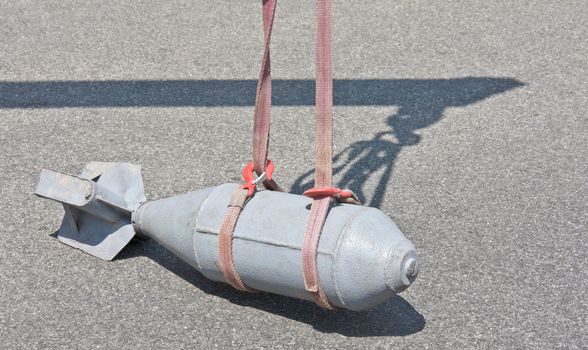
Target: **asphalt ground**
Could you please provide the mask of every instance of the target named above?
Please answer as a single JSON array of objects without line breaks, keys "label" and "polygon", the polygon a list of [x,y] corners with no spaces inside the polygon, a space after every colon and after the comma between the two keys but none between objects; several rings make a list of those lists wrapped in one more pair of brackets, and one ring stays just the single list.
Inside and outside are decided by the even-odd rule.
[{"label": "asphalt ground", "polygon": [[[154,242],[133,242],[114,262],[104,262],[62,244],[49,235],[58,229],[62,214],[61,206],[32,195],[42,167],[77,173],[90,161],[125,161],[141,164],[148,198],[155,199],[239,179],[241,167],[249,161],[254,93],[262,47],[260,1],[58,1],[1,1],[0,16],[0,349],[243,348],[579,349],[587,347],[588,110],[588,11],[585,1],[335,1],[334,31],[336,183],[355,189],[366,202],[387,212],[417,247],[422,263],[420,276],[412,287],[387,303],[367,312],[326,312],[308,302],[264,294],[248,295],[209,281]],[[295,193],[309,186],[313,157],[314,2],[305,0],[279,2],[272,47],[275,92],[270,157],[277,161],[277,180]]]}]

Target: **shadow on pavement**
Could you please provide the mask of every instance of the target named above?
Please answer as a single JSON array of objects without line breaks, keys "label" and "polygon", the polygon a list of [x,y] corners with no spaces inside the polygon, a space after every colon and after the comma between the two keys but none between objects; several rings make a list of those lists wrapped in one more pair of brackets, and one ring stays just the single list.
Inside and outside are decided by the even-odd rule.
[{"label": "shadow on pavement", "polygon": [[[334,104],[340,106],[397,106],[397,112],[387,118],[386,128],[369,139],[353,143],[334,157],[334,172],[339,178],[338,187],[351,189],[365,202],[367,195],[363,189],[371,176],[378,184],[368,204],[378,208],[381,204],[397,157],[402,148],[420,143],[418,130],[434,124],[441,119],[446,108],[464,106],[523,85],[520,81],[509,78],[466,77],[455,79],[411,80],[334,80]],[[126,107],[237,106],[252,106],[254,102],[256,80],[176,80],[172,81],[76,81],[0,82],[0,108]],[[375,336],[402,336],[416,333],[425,328],[425,318],[399,295],[371,310],[360,312],[341,311],[333,312],[323,310],[312,303],[266,293],[252,294],[238,292],[225,284],[208,280],[190,266],[153,241],[135,241],[121,253],[118,259],[146,256],[205,292],[221,297],[241,306],[255,308],[311,325],[321,332],[332,332],[354,337]],[[273,80],[273,104],[283,106],[314,105],[314,80]],[[312,186],[313,171],[309,170],[295,181],[291,189],[298,193]]]},{"label": "shadow on pavement", "polygon": [[[373,207],[380,207],[398,155],[403,148],[420,143],[418,130],[433,125],[441,119],[446,108],[469,105],[488,97],[525,85],[516,79],[487,77],[466,77],[451,79],[334,79],[334,106],[397,106],[397,112],[388,118],[385,129],[369,139],[355,142],[334,156],[334,173],[339,180],[336,186],[353,190],[362,201]],[[58,108],[81,107],[101,108],[118,107],[200,107],[253,106],[257,80],[164,80],[60,81],[28,81],[18,82],[0,81],[0,109],[21,108]],[[277,106],[312,106],[315,101],[315,80],[292,79],[288,80],[273,79],[272,84],[273,92],[272,103]],[[301,193],[312,186],[313,170],[308,170],[295,181],[291,189],[293,193]],[[366,185],[371,178],[377,184],[372,194],[366,193]],[[309,121],[313,119],[314,115],[308,115]]]},{"label": "shadow on pavement", "polygon": [[[256,80],[249,80],[139,80],[85,81],[24,81],[20,82],[0,81],[0,109],[17,108],[128,107],[199,107],[254,106]],[[430,108],[441,109],[452,106],[463,106],[522,85],[519,81],[509,78],[467,77],[452,79],[334,79],[334,104],[340,106],[398,106],[405,109],[407,113],[422,112]],[[273,79],[272,84],[273,93],[272,103],[277,106],[312,106],[315,101],[315,80],[293,79],[289,80]]]},{"label": "shadow on pavement", "polygon": [[[469,105],[488,97],[525,85],[515,79],[503,78],[462,78],[460,79],[428,80],[399,80],[395,85],[373,82],[374,86],[361,86],[362,93],[388,97],[390,104],[398,107],[397,112],[387,118],[386,129],[377,133],[370,139],[358,141],[348,146],[333,157],[333,173],[338,180],[337,187],[351,189],[363,202],[372,207],[380,208],[397,158],[403,148],[418,144],[422,140],[418,130],[431,126],[441,120],[446,108]],[[313,186],[314,169],[310,169],[303,174],[292,185],[291,192],[301,193]],[[365,188],[370,179],[376,182],[375,189],[371,194],[367,194]],[[356,93],[349,91],[349,96]],[[354,90],[351,85],[346,88]],[[360,100],[357,105],[362,105]]]},{"label": "shadow on pavement", "polygon": [[152,259],[160,265],[206,293],[224,298],[237,305],[254,308],[310,325],[316,330],[326,333],[336,333],[352,337],[383,336],[403,336],[416,333],[424,329],[426,323],[424,317],[417,311],[402,297],[396,296],[387,302],[371,310],[360,312],[354,312],[345,310],[333,311],[324,310],[310,302],[267,293],[260,293],[252,294],[238,291],[226,284],[209,280],[189,265],[155,242],[150,241],[135,240],[120,253],[117,259],[126,259],[141,256],[145,256]]}]

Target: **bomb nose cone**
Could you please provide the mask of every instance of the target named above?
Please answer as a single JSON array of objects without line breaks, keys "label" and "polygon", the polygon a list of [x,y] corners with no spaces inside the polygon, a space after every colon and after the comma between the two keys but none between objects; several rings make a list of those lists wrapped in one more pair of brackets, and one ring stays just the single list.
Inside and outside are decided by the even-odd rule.
[{"label": "bomb nose cone", "polygon": [[420,263],[414,246],[409,240],[403,240],[400,244],[394,247],[390,250],[386,267],[386,284],[388,288],[396,293],[402,292],[412,284],[418,275],[420,267]]},{"label": "bomb nose cone", "polygon": [[[359,311],[368,309],[384,302],[396,294],[406,289],[415,279],[418,272],[419,264],[414,245],[404,236],[398,227],[389,216],[377,209],[350,205],[341,205],[332,209],[327,220],[321,239],[327,240],[330,235],[335,236],[333,222],[344,223],[343,228],[338,229],[341,239],[337,242],[334,254],[334,266],[333,291],[327,290],[334,300],[339,299],[342,306],[348,309]],[[322,274],[327,276],[329,272]]]}]

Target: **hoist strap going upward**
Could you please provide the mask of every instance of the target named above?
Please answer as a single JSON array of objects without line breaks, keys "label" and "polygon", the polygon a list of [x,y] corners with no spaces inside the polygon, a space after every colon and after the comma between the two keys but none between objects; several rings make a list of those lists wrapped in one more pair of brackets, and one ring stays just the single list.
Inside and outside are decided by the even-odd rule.
[{"label": "hoist strap going upward", "polygon": [[[333,151],[332,140],[333,119],[332,82],[332,52],[331,43],[332,21],[332,0],[317,0],[316,17],[316,146],[315,189],[332,188],[332,155]],[[309,218],[306,226],[302,248],[302,265],[305,288],[312,296],[316,303],[322,307],[330,309],[335,308],[327,297],[321,285],[317,267],[317,254],[321,233],[333,199],[332,196],[325,195],[313,196]]]},{"label": "hoist strap going upward", "polygon": [[[253,157],[254,169],[259,176],[265,171],[265,166],[267,161],[270,131],[271,107],[271,94],[272,96],[271,77],[270,43],[276,6],[276,0],[263,0],[263,8],[264,50],[260,72],[257,86],[254,117],[253,140]],[[265,188],[272,190],[282,191],[274,180],[267,180],[263,182]]]},{"label": "hoist strap going upward", "polygon": [[[336,307],[330,302],[321,285],[317,267],[317,252],[323,227],[335,194],[341,195],[341,190],[332,188],[332,117],[333,112],[332,89],[332,52],[331,43],[332,21],[332,0],[317,0],[316,15],[317,30],[316,39],[316,143],[315,188],[309,194],[313,199],[301,250],[303,277],[306,290],[310,293],[317,304],[325,308],[332,309]],[[253,169],[262,179],[266,189],[281,190],[273,180],[269,169],[273,170],[273,163],[267,159],[270,129],[271,83],[270,51],[269,46],[276,4],[276,0],[263,0],[264,50],[261,69],[256,94],[253,143]],[[234,264],[232,253],[233,232],[240,213],[247,200],[254,194],[256,182],[251,180],[253,174],[246,173],[246,184],[234,190],[219,232],[219,263],[225,280],[238,290],[254,292],[254,290],[246,286],[239,277]]]},{"label": "hoist strap going upward", "polygon": [[[238,188],[233,192],[220,228],[218,245],[219,253],[219,264],[225,280],[235,288],[242,291],[255,292],[243,283],[235,267],[232,253],[233,233],[241,211],[247,200],[254,194],[257,183],[252,183],[254,170],[259,176],[266,173],[266,167],[271,163],[271,171],[273,171],[273,164],[267,158],[269,142],[270,124],[271,92],[270,42],[277,0],[263,0],[262,10],[263,14],[264,50],[256,94],[253,137],[253,157],[252,168],[248,165],[244,171],[244,176],[246,184]],[[263,186],[268,189],[282,191],[272,177],[269,169],[267,169],[268,174],[264,175]],[[249,177],[245,175],[247,169]],[[243,187],[249,187],[249,191]]]}]

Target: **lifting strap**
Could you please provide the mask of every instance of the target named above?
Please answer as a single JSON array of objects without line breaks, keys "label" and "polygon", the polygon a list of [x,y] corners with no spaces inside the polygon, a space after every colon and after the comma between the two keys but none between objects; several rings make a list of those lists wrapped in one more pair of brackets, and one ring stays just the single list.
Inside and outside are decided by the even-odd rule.
[{"label": "lifting strap", "polygon": [[[269,144],[271,108],[271,73],[270,50],[270,43],[277,0],[263,0],[262,10],[263,14],[264,44],[264,50],[260,72],[257,86],[254,117],[253,138],[253,162],[255,171],[258,175],[262,175],[266,167]],[[263,183],[264,187],[271,190],[281,191],[281,189],[273,179],[266,179]]]},{"label": "lifting strap", "polygon": [[[303,193],[313,199],[305,232],[301,251],[303,276],[305,288],[319,306],[330,309],[335,308],[326,295],[321,285],[317,268],[317,254],[321,233],[333,199],[349,203],[360,204],[355,195],[350,191],[332,187],[332,132],[333,126],[332,59],[331,37],[332,33],[332,0],[317,0],[316,13],[316,144],[315,187]],[[266,189],[282,191],[272,178],[274,165],[267,157],[269,143],[270,125],[271,92],[270,41],[277,0],[263,0],[264,53],[257,87],[254,120],[253,143],[253,162],[249,163],[242,172],[246,183],[233,192],[219,232],[219,256],[220,268],[226,281],[239,290],[253,292],[256,291],[246,286],[240,278],[235,268],[232,253],[233,232],[240,213],[247,200],[254,195],[257,186],[261,181]],[[254,172],[260,177],[254,179]]]},{"label": "lifting strap", "polygon": [[302,265],[305,288],[312,296],[314,300],[319,306],[330,309],[335,308],[327,297],[320,283],[317,265],[317,255],[321,232],[330,208],[333,196],[328,193],[322,193],[316,194],[316,190],[332,188],[332,158],[333,148],[332,144],[333,114],[332,85],[332,53],[331,42],[332,20],[332,0],[317,0],[316,13],[316,142],[315,188],[304,193],[313,197],[309,218],[306,226],[302,248]]},{"label": "lifting strap", "polygon": [[[264,51],[256,92],[253,139],[253,162],[249,163],[243,171],[243,176],[246,182],[232,193],[227,209],[219,230],[219,264],[225,280],[235,288],[242,291],[254,292],[254,290],[246,286],[242,281],[235,268],[232,251],[233,232],[242,209],[248,199],[254,195],[257,185],[261,180],[267,189],[282,191],[272,177],[273,169],[273,163],[267,159],[270,129],[271,89],[270,42],[277,0],[263,0],[262,11],[263,15]],[[253,175],[254,171],[260,176],[256,180]]]}]

